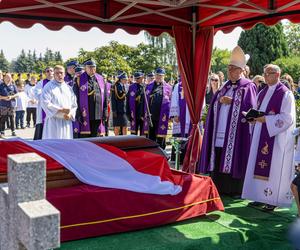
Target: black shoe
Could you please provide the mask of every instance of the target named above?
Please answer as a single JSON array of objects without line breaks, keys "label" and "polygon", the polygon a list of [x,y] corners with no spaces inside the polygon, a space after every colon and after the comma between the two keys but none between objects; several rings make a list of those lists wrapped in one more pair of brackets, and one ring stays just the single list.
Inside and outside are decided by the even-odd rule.
[{"label": "black shoe", "polygon": [[21,129],[25,129],[24,125],[23,127],[22,125]]},{"label": "black shoe", "polygon": [[268,211],[275,211],[273,210],[277,207],[272,205],[266,204],[263,206],[263,210]]},{"label": "black shoe", "polygon": [[19,128],[19,126],[16,126],[17,131]]},{"label": "black shoe", "polygon": [[16,133],[14,132],[12,132],[12,136],[16,136]]},{"label": "black shoe", "polygon": [[253,201],[255,202],[250,202],[249,201],[248,206],[251,206],[258,207],[266,205],[264,203]]},{"label": "black shoe", "polygon": [[30,124],[26,124],[28,125],[25,127],[30,128]]}]

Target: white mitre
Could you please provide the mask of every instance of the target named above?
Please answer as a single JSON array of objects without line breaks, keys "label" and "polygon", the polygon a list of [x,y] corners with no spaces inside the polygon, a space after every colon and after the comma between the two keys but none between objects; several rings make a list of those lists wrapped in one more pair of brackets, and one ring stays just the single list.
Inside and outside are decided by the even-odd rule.
[{"label": "white mitre", "polygon": [[242,69],[244,69],[246,65],[247,62],[245,54],[242,49],[238,46],[237,46],[233,49],[230,60],[229,65],[233,65]]}]

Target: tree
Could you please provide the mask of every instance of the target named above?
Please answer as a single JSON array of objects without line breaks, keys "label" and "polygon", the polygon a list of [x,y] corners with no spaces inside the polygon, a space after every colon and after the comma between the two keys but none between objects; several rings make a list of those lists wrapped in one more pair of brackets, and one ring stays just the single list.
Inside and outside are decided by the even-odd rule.
[{"label": "tree", "polygon": [[211,71],[215,73],[219,71],[222,71],[226,76],[227,72],[227,67],[229,63],[230,59],[231,52],[228,50],[227,49],[223,50],[218,48],[214,48],[213,50],[211,62]]},{"label": "tree", "polygon": [[273,63],[277,65],[281,68],[282,74],[287,73],[293,77],[294,81],[294,82],[298,82],[298,81],[300,78],[300,56],[294,56],[290,57],[280,58],[273,62]]},{"label": "tree", "polygon": [[283,30],[283,26],[280,22],[279,24],[272,26],[268,27],[262,24],[257,24],[254,28],[242,32],[238,41],[238,45],[244,50],[244,52],[250,55],[250,59],[248,63],[250,67],[252,75],[261,74],[263,70],[263,66],[274,61],[278,58],[288,56],[289,53]]},{"label": "tree", "polygon": [[5,57],[3,50],[1,50],[0,53],[0,70],[4,71],[8,71],[9,69],[9,63],[7,59]]},{"label": "tree", "polygon": [[156,37],[152,36],[147,32],[145,32],[145,37],[149,44],[150,45],[158,51],[157,55],[159,64],[167,69],[167,68],[172,71],[171,76],[177,75],[178,68],[177,61],[175,43],[174,38],[173,38],[167,33],[162,33],[160,36]]},{"label": "tree", "polygon": [[18,56],[16,61],[14,62],[13,67],[13,71],[16,72],[20,73],[25,72],[29,72],[29,67],[27,57],[25,53],[24,49],[22,49],[21,54]]},{"label": "tree", "polygon": [[300,42],[299,44],[300,38],[300,25],[298,24],[294,24],[290,22],[289,22],[284,25],[284,31],[286,38],[286,42],[287,40],[288,47],[292,55],[300,55]]}]

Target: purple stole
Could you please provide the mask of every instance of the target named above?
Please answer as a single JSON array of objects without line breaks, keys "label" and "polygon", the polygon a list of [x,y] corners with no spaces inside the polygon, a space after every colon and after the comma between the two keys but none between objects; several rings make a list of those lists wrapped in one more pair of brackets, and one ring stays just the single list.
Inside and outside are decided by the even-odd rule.
[{"label": "purple stole", "polygon": [[[91,134],[90,127],[89,111],[88,104],[88,76],[86,72],[85,72],[80,76],[79,97],[79,105],[80,111],[82,118],[82,124],[80,124],[80,134]],[[100,88],[102,96],[102,102],[101,104],[103,109],[104,93],[104,89],[105,85],[102,76],[96,73],[95,76]]]},{"label": "purple stole", "polygon": [[[106,131],[105,130],[105,126],[104,121],[101,120],[98,130],[98,133],[102,136],[104,136]],[[110,92],[111,84],[108,82],[106,82],[106,90],[107,96],[110,96]],[[103,99],[102,102],[103,104]],[[109,118],[109,113],[108,116]],[[102,106],[103,108],[103,105]]]},{"label": "purple stole", "polygon": [[178,88],[179,106],[179,117],[180,121],[181,137],[185,137],[185,133],[186,119],[186,101],[184,97],[183,87],[181,82],[179,82]]},{"label": "purple stole", "polygon": [[[172,92],[172,87],[168,84],[165,82],[163,82],[163,98],[161,106],[160,115],[158,126],[156,133],[157,138],[158,137],[166,137],[168,128],[168,124],[170,108],[170,104]],[[152,82],[146,86],[146,90],[145,90],[148,103],[149,105],[150,103],[150,95],[152,92],[155,82]],[[143,134],[149,134],[149,119],[145,119],[144,121],[143,128]],[[144,117],[148,118],[146,105],[145,103],[144,110]]]},{"label": "purple stole", "polygon": [[245,174],[250,147],[250,130],[249,125],[240,111],[247,111],[256,105],[256,85],[247,79],[242,78],[237,82],[237,86],[233,92],[233,101],[230,108],[226,129],[224,144],[222,150],[221,162],[219,166],[215,165],[215,140],[218,120],[220,109],[219,98],[225,95],[231,84],[228,80],[221,89],[217,91],[213,98],[206,118],[205,129],[202,146],[200,159],[197,170],[201,173],[211,172],[216,167],[218,171],[229,174],[234,178],[239,179],[243,179]]},{"label": "purple stole", "polygon": [[[268,180],[270,172],[272,158],[275,136],[271,137],[269,136],[267,128],[266,123],[263,123],[262,125],[258,147],[256,162],[254,172],[254,178],[265,180]],[[285,94],[288,89],[281,83],[279,83],[270,99],[265,112],[266,114],[275,115],[280,113],[283,98]],[[265,87],[261,92],[258,97],[258,110],[267,92],[268,88],[269,87]],[[283,126],[283,121],[276,123],[275,126],[278,127]]]},{"label": "purple stole", "polygon": [[136,97],[137,87],[137,83],[134,83],[130,85],[129,88],[128,93],[129,91],[129,105],[130,115],[132,120],[130,124],[130,130],[131,132],[135,132],[136,130],[136,123],[137,125],[136,116],[136,100],[135,102]]},{"label": "purple stole", "polygon": [[71,87],[73,87],[74,83],[73,82],[73,78],[68,74],[66,74],[64,78],[64,81]]},{"label": "purple stole", "polygon": [[[44,121],[46,117],[46,114],[42,108],[42,122],[44,125]],[[44,87],[50,80],[48,80],[47,78],[43,80],[43,89]]]}]

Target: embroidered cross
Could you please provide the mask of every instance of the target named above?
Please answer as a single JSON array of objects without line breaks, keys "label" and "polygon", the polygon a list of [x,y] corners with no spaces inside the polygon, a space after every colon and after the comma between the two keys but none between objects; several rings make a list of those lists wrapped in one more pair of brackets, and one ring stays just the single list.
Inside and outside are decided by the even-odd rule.
[{"label": "embroidered cross", "polygon": [[276,127],[281,128],[283,127],[284,123],[284,121],[280,120],[279,118],[277,121],[276,119],[275,125]]},{"label": "embroidered cross", "polygon": [[269,165],[263,160],[257,164],[262,168],[263,170],[264,168],[265,167]]}]

